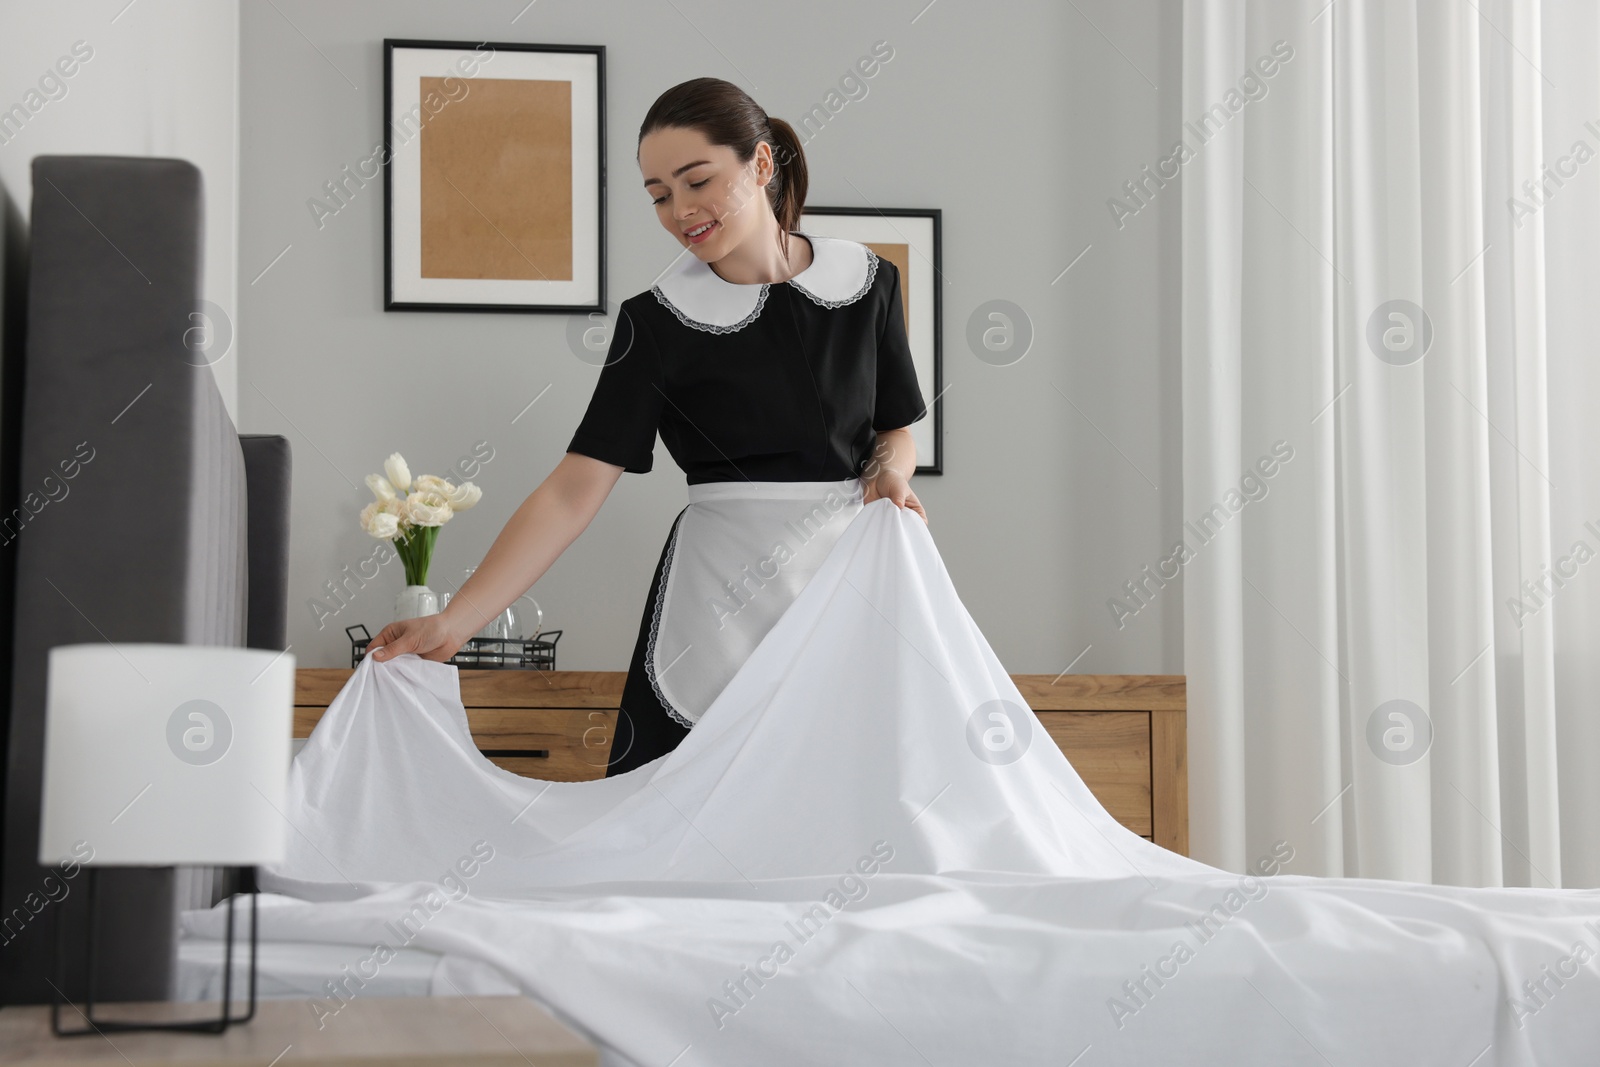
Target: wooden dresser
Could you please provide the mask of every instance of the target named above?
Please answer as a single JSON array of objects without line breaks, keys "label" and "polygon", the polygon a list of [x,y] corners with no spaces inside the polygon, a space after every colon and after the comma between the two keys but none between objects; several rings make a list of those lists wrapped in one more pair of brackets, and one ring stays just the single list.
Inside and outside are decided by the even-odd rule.
[{"label": "wooden dresser", "polygon": [[[1130,830],[1180,854],[1187,854],[1186,691],[1182,675],[1011,675],[1014,682],[1045,728],[1107,810]],[[477,745],[495,764],[528,777],[569,782],[603,777],[625,677],[625,672],[459,670],[462,700]],[[295,738],[306,738],[353,671],[340,668],[305,668],[297,671]]]}]

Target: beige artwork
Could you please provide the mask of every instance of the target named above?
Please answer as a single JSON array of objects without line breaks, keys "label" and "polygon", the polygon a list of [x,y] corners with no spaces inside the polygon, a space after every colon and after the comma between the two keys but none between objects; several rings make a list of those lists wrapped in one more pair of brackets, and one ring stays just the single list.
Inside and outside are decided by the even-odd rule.
[{"label": "beige artwork", "polygon": [[909,267],[909,245],[904,243],[892,243],[862,242],[881,258],[893,262],[900,271],[902,306],[907,334],[909,338],[911,329],[910,319],[912,310],[910,305],[911,295],[908,282],[910,276]]},{"label": "beige artwork", "polygon": [[[469,93],[433,114],[422,129],[420,151],[420,209],[421,277],[444,278],[571,281],[573,277],[572,87],[569,81],[475,78]],[[447,97],[444,78],[420,78],[420,100],[432,93]]]}]

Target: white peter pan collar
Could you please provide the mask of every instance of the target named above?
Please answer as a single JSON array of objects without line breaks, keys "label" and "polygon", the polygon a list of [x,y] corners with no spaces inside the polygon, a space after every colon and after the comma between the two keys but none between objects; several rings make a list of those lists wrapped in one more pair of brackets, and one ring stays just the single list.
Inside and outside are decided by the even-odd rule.
[{"label": "white peter pan collar", "polygon": [[772,284],[789,285],[820,306],[834,308],[856,302],[871,288],[879,259],[867,245],[845,239],[818,235],[803,231],[793,231],[811,241],[814,261],[794,277],[780,283],[732,283],[719,276],[709,265],[687,250],[679,262],[651,290],[658,300],[686,325],[710,333],[731,333],[745,327],[760,314]]}]

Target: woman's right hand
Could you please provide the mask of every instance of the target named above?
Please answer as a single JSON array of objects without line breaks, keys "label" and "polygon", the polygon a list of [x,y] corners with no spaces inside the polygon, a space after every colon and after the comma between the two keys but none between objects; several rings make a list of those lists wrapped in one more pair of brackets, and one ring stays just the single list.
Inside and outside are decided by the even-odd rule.
[{"label": "woman's right hand", "polygon": [[442,613],[391,622],[367,644],[367,653],[382,663],[404,653],[414,653],[425,659],[446,662],[466,643],[467,637],[459,635]]}]

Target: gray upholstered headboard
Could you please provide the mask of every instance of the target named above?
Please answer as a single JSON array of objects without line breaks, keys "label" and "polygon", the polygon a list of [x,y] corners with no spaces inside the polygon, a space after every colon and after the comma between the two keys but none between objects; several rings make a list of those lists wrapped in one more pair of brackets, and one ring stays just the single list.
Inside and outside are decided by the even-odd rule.
[{"label": "gray upholstered headboard", "polygon": [[[15,499],[5,500],[1,539],[15,569],[0,878],[0,995],[6,1004],[51,1000],[54,920],[67,921],[69,950],[81,946],[85,893],[71,892],[33,914],[27,902],[45,898],[47,880],[61,872],[37,864],[46,652],[55,644],[157,642],[284,648],[287,592],[289,449],[282,436],[237,434],[208,365],[184,344],[192,313],[199,309],[203,187],[198,169],[182,159],[42,155],[34,159],[24,344],[6,358],[22,360],[20,403],[7,403],[8,417],[21,417],[13,448]],[[167,999],[171,989],[178,908],[208,904],[217,891],[209,870],[106,868],[99,872],[101,917],[96,995],[108,999]],[[67,996],[81,996],[83,979],[76,951],[68,951]]]}]

